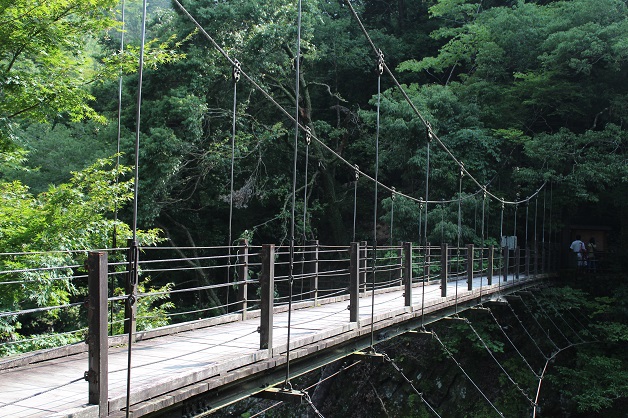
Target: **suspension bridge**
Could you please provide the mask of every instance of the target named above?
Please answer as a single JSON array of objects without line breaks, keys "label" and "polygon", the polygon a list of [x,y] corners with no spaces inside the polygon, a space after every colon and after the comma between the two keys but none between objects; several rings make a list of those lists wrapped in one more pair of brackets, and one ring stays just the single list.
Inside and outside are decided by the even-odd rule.
[{"label": "suspension bridge", "polygon": [[[86,316],[88,326],[59,335],[72,343],[0,359],[0,416],[35,417],[203,416],[239,400],[255,395],[280,400],[298,399],[309,403],[319,416],[306,391],[293,388],[290,379],[342,358],[359,355],[377,358],[376,344],[407,332],[426,332],[429,324],[490,301],[507,302],[507,297],[539,286],[558,268],[559,252],[545,237],[545,199],[541,218],[537,215],[538,197],[545,184],[523,199],[508,201],[494,194],[473,176],[441,140],[398,83],[349,1],[344,1],[376,54],[377,92],[377,121],[374,175],[370,175],[336,153],[307,126],[300,122],[298,110],[293,116],[243,70],[239,62],[227,54],[177,0],[173,2],[233,67],[234,109],[232,148],[236,129],[237,84],[242,77],[278,108],[279,113],[295,124],[295,133],[290,245],[251,245],[246,241],[223,247],[141,247],[137,239],[137,215],[141,88],[146,6],[144,2],[138,97],[133,235],[127,248],[45,253],[56,263],[0,272],[0,287],[58,286],[88,288],[87,300],[0,313],[0,318],[25,321],[37,315],[69,319]],[[305,179],[310,141],[314,141],[356,173],[355,188],[360,177],[374,183],[373,242],[353,242],[345,246],[327,246],[316,241],[295,243],[295,209],[299,139],[302,133],[306,139]],[[380,78],[387,73],[426,128],[427,164],[424,197],[410,196],[379,182],[379,120]],[[380,246],[377,237],[379,189],[420,205],[418,245],[408,242]],[[458,198],[448,202],[430,200],[430,145],[440,146],[455,164],[460,176]],[[458,238],[455,245],[432,246],[428,241],[428,206],[458,203]],[[463,178],[468,179],[482,196],[481,245],[462,243],[461,207]],[[518,247],[515,240],[508,241],[503,230],[504,206],[515,208],[514,237],[518,236],[516,208],[526,205],[525,247]],[[484,212],[487,198],[501,204],[499,246],[484,244],[488,234]],[[155,302],[169,298],[209,306],[190,310],[178,305],[170,313]],[[39,337],[0,343],[9,354],[12,346],[37,345]],[[8,253],[0,256],[27,264],[33,253]],[[233,244],[231,223],[233,215],[233,153],[232,149],[230,220],[228,242]],[[149,278],[174,283],[162,289],[147,291]],[[536,199],[532,237],[528,238],[528,207]],[[300,48],[301,1],[298,2],[297,52]],[[296,104],[299,100],[299,62],[296,58]],[[187,282],[179,279],[190,271],[201,279]],[[170,324],[142,330],[139,325],[161,322]],[[125,290],[116,295],[114,283],[125,282]],[[439,413],[417,392],[436,417]],[[541,384],[544,373],[533,371]],[[531,407],[536,413],[536,399],[530,398]],[[542,219],[542,232],[536,230],[538,219]],[[354,241],[356,210],[354,197]]]},{"label": "suspension bridge", "polygon": [[[546,276],[551,255],[515,250],[488,248],[413,247],[409,242],[401,246],[381,247],[374,281],[369,281],[367,259],[372,258],[373,247],[354,243],[348,247],[326,247],[315,242],[297,251],[299,273],[294,275],[292,285],[298,290],[288,311],[290,248],[271,245],[205,249],[216,255],[196,257],[197,269],[237,270],[240,281],[211,286],[222,297],[224,314],[149,330],[132,332],[131,345],[127,334],[107,336],[113,323],[107,318],[115,303],[129,304],[125,297],[107,297],[111,274],[129,274],[126,270],[112,273],[107,251],[94,251],[87,256],[90,296],[83,309],[89,313],[88,341],[3,359],[0,364],[0,415],[16,417],[83,416],[125,416],[128,394],[131,417],[163,413],[167,416],[194,416],[215,411],[233,402],[257,394],[276,398],[302,396],[301,392],[268,390],[281,386],[287,371],[294,377],[411,330],[423,330],[430,323],[477,305],[538,286]],[[174,249],[142,248],[145,257],[137,261],[143,274],[176,274],[191,258],[166,258]],[[237,286],[238,292],[229,302],[225,300],[227,288]],[[236,252],[231,265],[227,264],[229,250]],[[176,291],[199,292],[198,287]],[[135,297],[139,299],[150,295],[138,293]]]}]

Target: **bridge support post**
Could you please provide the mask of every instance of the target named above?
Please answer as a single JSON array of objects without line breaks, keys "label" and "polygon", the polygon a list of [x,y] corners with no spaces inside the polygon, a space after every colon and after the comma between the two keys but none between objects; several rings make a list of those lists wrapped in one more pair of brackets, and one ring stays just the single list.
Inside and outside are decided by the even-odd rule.
[{"label": "bridge support post", "polygon": [[350,244],[350,281],[349,285],[350,301],[349,307],[350,315],[350,322],[358,322],[359,316],[359,302],[360,258],[360,245],[357,241]]},{"label": "bridge support post", "polygon": [[488,248],[487,270],[487,285],[492,285],[493,283],[494,261],[494,246],[490,245]]},{"label": "bridge support post", "polygon": [[410,307],[412,303],[412,242],[403,242],[403,252],[404,256],[403,263],[403,281],[405,286],[404,291],[404,299],[406,307]]},{"label": "bridge support post", "polygon": [[366,279],[367,275],[368,248],[368,241],[361,241],[360,244],[361,253],[360,260],[360,282],[362,286],[362,293],[366,296],[367,287],[367,283]]},{"label": "bridge support post", "polygon": [[424,274],[423,280],[427,283],[429,283],[431,255],[430,248],[430,244],[426,242],[425,252],[425,256],[423,271],[423,276]]},{"label": "bridge support post", "polygon": [[506,282],[508,281],[509,263],[509,248],[507,247],[502,247],[503,271],[503,281]]},{"label": "bridge support post", "polygon": [[85,375],[88,385],[88,402],[99,406],[99,417],[108,417],[108,339],[107,332],[108,258],[106,252],[89,252],[88,257],[88,335],[87,341],[89,346],[88,361],[88,370]]},{"label": "bridge support post", "polygon": [[467,247],[467,275],[468,289],[470,292],[473,288],[473,282],[474,272],[473,268],[474,262],[474,245],[472,244],[468,244]]},{"label": "bridge support post", "polygon": [[242,321],[247,319],[248,286],[247,282],[248,278],[248,252],[249,248],[248,244],[248,240],[244,239],[240,243],[240,252],[237,270],[238,278],[241,283],[238,288],[238,299],[240,302],[240,309],[242,312]]},{"label": "bridge support post", "polygon": [[448,267],[449,262],[448,259],[448,245],[445,243],[441,245],[441,296],[446,298],[447,294],[447,289]]},{"label": "bridge support post", "polygon": [[272,348],[273,334],[273,318],[274,296],[274,272],[275,244],[265,244],[262,246],[261,259],[261,263],[260,286],[261,295],[260,337],[260,349],[268,349],[269,357],[272,357],[273,352]]},{"label": "bridge support post", "polygon": [[515,255],[514,278],[515,280],[519,280],[520,276],[521,255],[520,247],[517,246],[515,249]]}]

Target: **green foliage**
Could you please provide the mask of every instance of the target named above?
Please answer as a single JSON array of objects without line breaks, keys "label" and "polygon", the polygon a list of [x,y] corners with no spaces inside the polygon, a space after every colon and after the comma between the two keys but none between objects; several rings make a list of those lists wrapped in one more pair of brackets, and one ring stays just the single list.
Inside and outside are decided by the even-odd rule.
[{"label": "green foliage", "polygon": [[578,352],[576,364],[573,368],[557,366],[558,376],[553,376],[549,378],[560,385],[562,393],[569,397],[576,403],[578,412],[599,412],[611,406],[616,399],[628,397],[628,373],[626,369],[625,360],[587,353]]},{"label": "green foliage", "polygon": [[[16,311],[28,308],[68,304],[86,291],[83,285],[78,286],[72,278],[77,272],[81,272],[83,264],[86,254],[71,251],[110,247],[113,230],[117,232],[119,243],[131,237],[130,228],[120,221],[116,222],[108,217],[117,206],[121,206],[132,198],[132,180],[115,181],[129,172],[129,167],[114,167],[112,159],[102,159],[84,170],[74,173],[69,182],[50,187],[47,191],[35,196],[30,193],[27,187],[18,182],[0,182],[0,253],[19,253],[13,256],[3,256],[0,260],[0,270],[16,272],[3,275],[2,280],[12,284],[4,284],[0,297],[1,311]],[[6,317],[1,320],[2,338],[20,338],[15,334],[21,326],[21,318]],[[153,245],[160,240],[157,229],[138,232],[137,236],[142,245]],[[39,327],[52,328],[59,317],[56,309],[43,313]]]}]

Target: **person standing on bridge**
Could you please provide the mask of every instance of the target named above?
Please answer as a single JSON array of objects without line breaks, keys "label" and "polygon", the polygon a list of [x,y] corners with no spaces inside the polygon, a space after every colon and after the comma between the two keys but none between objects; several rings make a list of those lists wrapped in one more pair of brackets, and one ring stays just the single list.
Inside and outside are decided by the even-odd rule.
[{"label": "person standing on bridge", "polygon": [[575,240],[571,243],[570,248],[574,254],[574,256],[577,268],[579,269],[585,266],[586,254],[586,247],[584,243],[581,239],[581,235],[576,235]]}]

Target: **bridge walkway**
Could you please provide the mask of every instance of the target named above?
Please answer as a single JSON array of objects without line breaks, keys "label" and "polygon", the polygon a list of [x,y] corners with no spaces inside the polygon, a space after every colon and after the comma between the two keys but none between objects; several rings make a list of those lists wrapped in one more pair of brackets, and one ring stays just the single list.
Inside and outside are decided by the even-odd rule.
[{"label": "bridge walkway", "polygon": [[[272,350],[260,349],[259,318],[251,311],[250,318],[187,331],[180,327],[171,326],[170,333],[156,338],[142,339],[143,334],[138,332],[138,341],[132,345],[131,392],[132,416],[140,416],[159,410],[203,392],[232,382],[255,373],[281,368],[285,361],[288,326],[288,312],[275,307]],[[0,371],[0,417],[98,417],[98,405],[87,405],[88,383],[82,378],[88,366],[87,352]],[[294,303],[291,320],[291,361],[371,333],[372,296],[370,292],[359,299],[359,322],[349,322],[348,302],[345,297],[315,306],[311,303]],[[414,286],[411,307],[404,307],[404,287],[400,286],[375,294],[374,321],[373,329],[377,332],[421,317],[421,303],[424,295],[425,304],[424,313],[437,312],[469,300],[477,300],[481,297],[530,285],[535,281],[522,275],[517,281],[511,276],[505,281],[488,286],[484,277],[473,279],[473,291],[467,291],[467,279],[450,280],[447,285],[447,297],[441,297],[440,282]],[[109,394],[109,416],[125,416],[128,349],[125,345],[109,348],[108,362]]]}]

